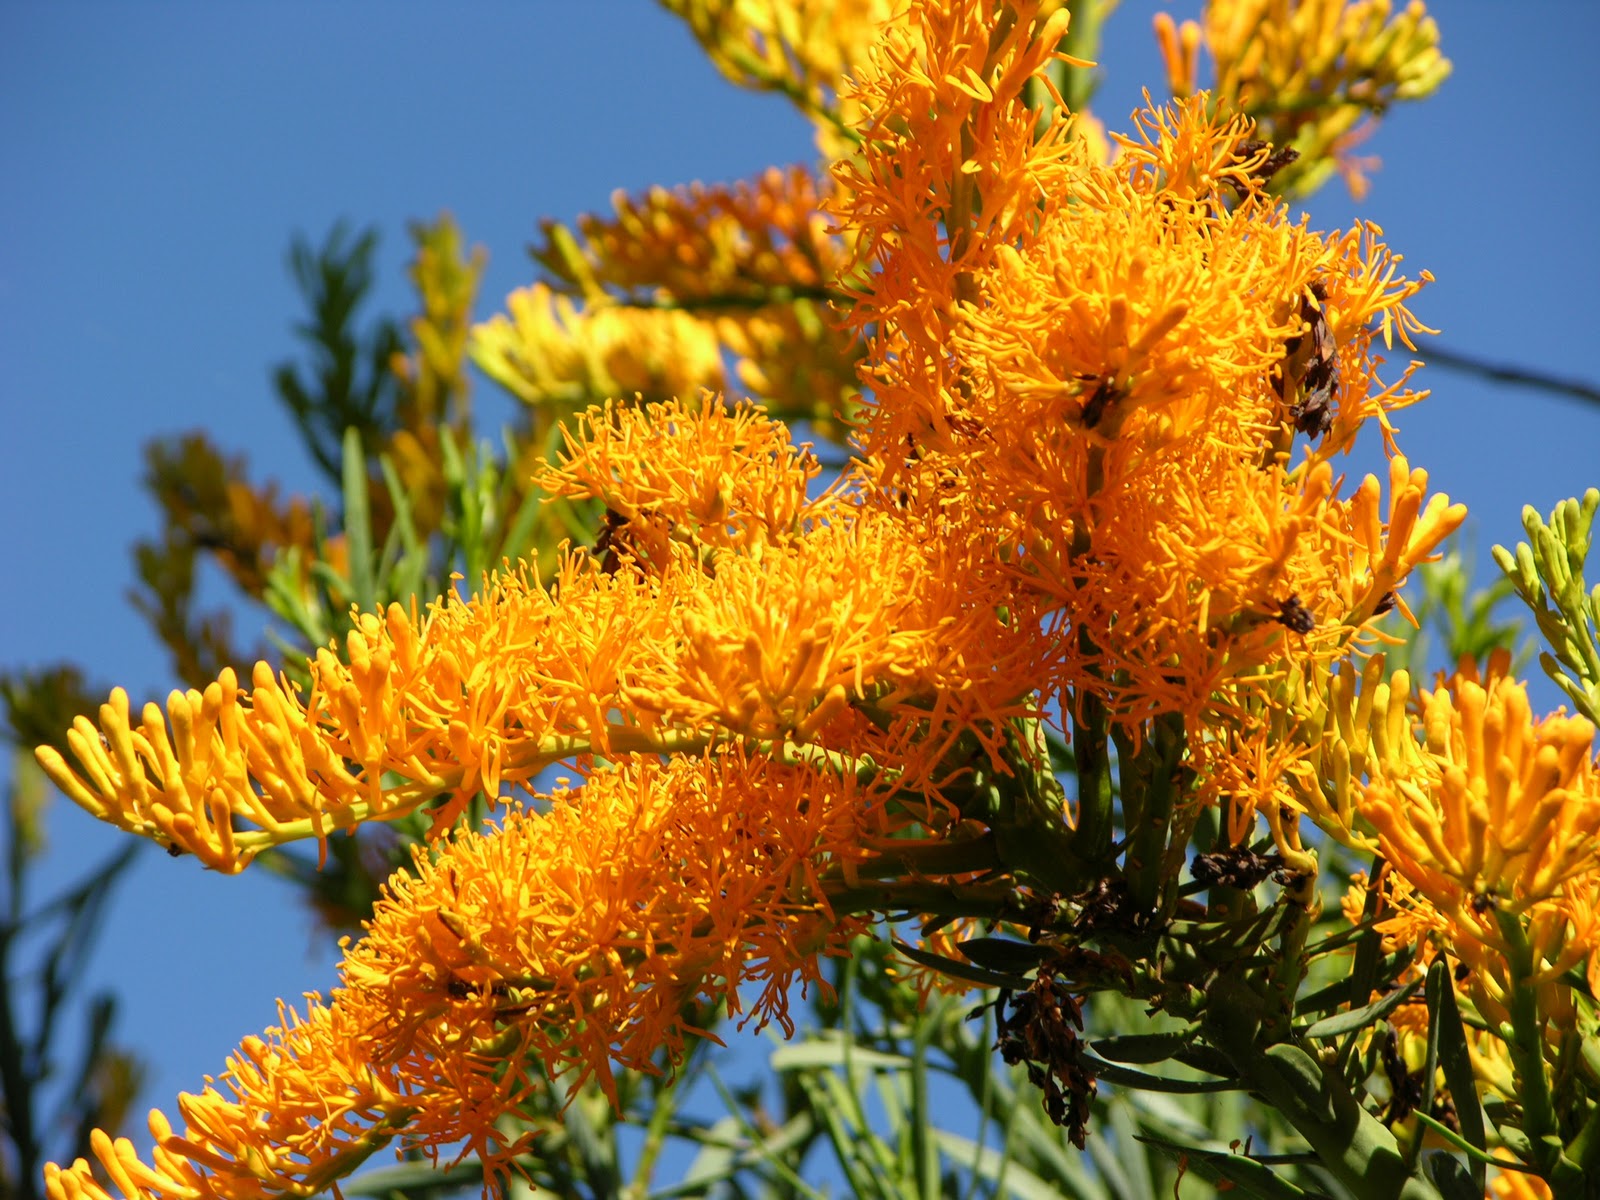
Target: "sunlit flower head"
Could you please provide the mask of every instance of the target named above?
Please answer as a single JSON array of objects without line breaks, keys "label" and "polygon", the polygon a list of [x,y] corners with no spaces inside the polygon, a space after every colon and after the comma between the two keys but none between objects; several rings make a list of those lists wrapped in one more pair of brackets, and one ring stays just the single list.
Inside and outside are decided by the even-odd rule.
[{"label": "sunlit flower head", "polygon": [[656,188],[640,196],[616,195],[613,215],[581,217],[573,228],[547,221],[533,253],[555,287],[599,312],[610,304],[691,313],[713,334],[730,363],[730,375],[753,397],[786,416],[803,415],[827,431],[853,406],[860,345],[854,332],[840,325],[830,308],[838,275],[847,265],[848,251],[821,208],[823,186],[809,171],[795,166],[729,185],[694,185],[672,190]]},{"label": "sunlit flower head", "polygon": [[[1128,720],[1170,711],[1199,714],[1221,686],[1305,654],[1332,658],[1348,652],[1355,629],[1394,602],[1393,589],[1465,516],[1444,497],[1426,497],[1426,476],[1394,456],[1386,531],[1376,479],[1342,500],[1328,459],[1350,445],[1362,423],[1416,399],[1413,392],[1377,381],[1373,329],[1405,339],[1417,326],[1404,305],[1420,285],[1397,278],[1396,262],[1369,227],[1331,236],[1313,233],[1265,192],[1248,121],[1210,116],[1203,99],[1144,114],[1109,168],[1064,134],[1065,117],[1039,134],[1021,84],[1048,60],[1028,11],[990,38],[973,7],[912,6],[908,36],[888,39],[858,86],[864,113],[862,151],[838,166],[837,211],[871,268],[851,319],[873,335],[863,373],[874,394],[860,434],[882,492],[901,508],[924,512],[992,561],[1002,561],[1060,613],[1063,656],[1052,687],[1100,693]],[[1304,462],[1292,461],[1296,433],[1310,437]]]},{"label": "sunlit flower head", "polygon": [[[346,940],[340,985],[326,1004],[312,999],[306,1019],[287,1012],[282,1026],[247,1040],[203,1093],[179,1098],[185,1127],[175,1134],[159,1111],[150,1118],[158,1148],[146,1166],[128,1143],[99,1135],[93,1144],[102,1169],[133,1200],[161,1195],[255,1197],[319,1192],[392,1139],[437,1158],[441,1151],[474,1152],[497,1174],[526,1139],[506,1136],[501,1125],[540,1083],[504,1064],[533,1056],[571,1088],[596,1077],[615,1102],[614,1072],[619,1066],[652,1071],[673,1063],[699,1028],[687,1016],[698,999],[740,1014],[756,984],[750,1018],[789,1025],[787,1005],[793,981],[818,982],[818,959],[865,929],[864,919],[835,914],[826,899],[830,880],[865,855],[865,843],[896,831],[883,791],[837,774],[733,754],[660,763],[652,757],[594,772],[579,788],[554,792],[543,815],[513,809],[496,830],[462,832],[417,855],[413,873],[396,874],[359,941]],[[108,1200],[87,1162],[47,1173],[52,1200]]]},{"label": "sunlit flower head", "polygon": [[1360,813],[1375,827],[1387,860],[1441,911],[1454,917],[1464,909],[1481,915],[1502,908],[1518,913],[1556,895],[1566,882],[1595,866],[1600,851],[1594,835],[1600,827],[1600,783],[1593,756],[1594,728],[1586,719],[1559,714],[1536,720],[1527,702],[1526,687],[1506,675],[1510,659],[1501,655],[1484,678],[1466,668],[1437,688],[1419,693],[1421,739],[1390,746],[1359,801]]}]

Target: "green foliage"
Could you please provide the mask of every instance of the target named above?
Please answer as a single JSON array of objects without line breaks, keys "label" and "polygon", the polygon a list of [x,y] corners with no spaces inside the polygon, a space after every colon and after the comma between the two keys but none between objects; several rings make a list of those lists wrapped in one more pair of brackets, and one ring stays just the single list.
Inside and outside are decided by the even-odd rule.
[{"label": "green foliage", "polygon": [[1600,489],[1590,488],[1581,500],[1568,498],[1557,505],[1547,522],[1530,506],[1523,509],[1523,525],[1530,541],[1518,544],[1515,554],[1498,545],[1493,550],[1495,561],[1530,610],[1549,649],[1539,655],[1542,668],[1590,721],[1600,724],[1600,646],[1595,635],[1600,615],[1600,583],[1590,590],[1583,576],[1595,513],[1600,506]]},{"label": "green foliage", "polygon": [[304,365],[285,361],[272,374],[279,395],[295,422],[308,453],[329,480],[339,480],[344,431],[354,428],[366,444],[378,444],[398,428],[399,385],[392,371],[393,359],[403,351],[398,323],[389,318],[379,318],[368,331],[357,330],[357,314],[373,287],[377,232],[369,228],[354,236],[343,223],[335,225],[318,249],[302,236],[296,236],[288,256],[289,269],[309,310],[308,319],[296,328],[309,360]]}]

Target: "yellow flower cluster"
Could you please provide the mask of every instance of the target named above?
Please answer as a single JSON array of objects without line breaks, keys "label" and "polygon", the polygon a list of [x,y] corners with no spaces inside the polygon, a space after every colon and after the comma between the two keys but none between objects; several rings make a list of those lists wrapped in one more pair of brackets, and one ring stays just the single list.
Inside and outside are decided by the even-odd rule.
[{"label": "yellow flower cluster", "polygon": [[1358,200],[1366,193],[1364,168],[1373,164],[1350,153],[1370,132],[1370,120],[1396,102],[1430,95],[1450,74],[1450,62],[1440,54],[1438,28],[1420,0],[1414,0],[1396,14],[1391,0],[1208,0],[1201,23],[1176,24],[1166,12],[1156,16],[1155,27],[1173,95],[1184,99],[1199,90],[1199,50],[1204,44],[1216,67],[1211,100],[1225,110],[1253,117],[1267,141],[1299,151],[1300,161],[1284,166],[1277,183],[1293,190],[1311,191],[1331,171],[1337,168]]},{"label": "yellow flower cluster", "polygon": [[663,6],[684,19],[716,68],[737,85],[782,94],[818,122],[818,139],[824,154],[837,154],[845,141],[845,127],[832,123],[850,111],[838,95],[840,81],[852,72],[895,9],[891,0],[728,0],[663,0]]},{"label": "yellow flower cluster", "polygon": [[[1594,952],[1600,945],[1600,775],[1591,722],[1561,712],[1538,719],[1529,708],[1525,685],[1509,677],[1509,654],[1496,652],[1482,677],[1470,662],[1436,687],[1413,694],[1406,671],[1385,679],[1382,655],[1368,660],[1360,687],[1348,665],[1328,682],[1325,699],[1305,702],[1308,718],[1293,738],[1304,747],[1300,771],[1279,790],[1277,800],[1308,811],[1322,828],[1342,841],[1381,854],[1387,865],[1382,886],[1385,936],[1425,947],[1418,964],[1428,962],[1437,946],[1468,967],[1456,983],[1492,1031],[1509,1019],[1514,993],[1530,991],[1552,1045],[1561,1041],[1575,1016],[1573,992],[1563,977],[1572,968],[1586,964],[1591,989],[1600,983]],[[1474,1049],[1485,1082],[1511,1096],[1517,1087],[1505,1063],[1487,1047]]]},{"label": "yellow flower cluster", "polygon": [[473,356],[482,368],[526,401],[557,409],[630,393],[650,402],[721,389],[730,377],[775,410],[829,425],[852,408],[859,343],[827,315],[827,304],[846,252],[821,212],[817,180],[797,166],[730,186],[655,188],[638,198],[617,194],[612,217],[584,216],[575,230],[547,221],[534,254],[552,281],[512,294],[509,317],[497,316],[474,329]]},{"label": "yellow flower cluster", "polygon": [[688,312],[601,305],[581,308],[571,299],[540,283],[512,293],[507,302],[510,316],[498,315],[472,329],[470,357],[487,375],[526,402],[575,412],[612,395],[633,394],[658,400],[724,387],[724,367],[715,331]]}]

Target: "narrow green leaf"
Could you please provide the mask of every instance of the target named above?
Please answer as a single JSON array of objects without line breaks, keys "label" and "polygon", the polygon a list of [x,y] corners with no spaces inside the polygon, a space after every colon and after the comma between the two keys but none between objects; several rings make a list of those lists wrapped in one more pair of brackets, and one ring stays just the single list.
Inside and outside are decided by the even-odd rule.
[{"label": "narrow green leaf", "polygon": [[1259,1200],[1311,1200],[1321,1196],[1317,1193],[1309,1193],[1275,1173],[1271,1168],[1244,1155],[1178,1143],[1147,1134],[1140,1136],[1139,1140],[1165,1151],[1178,1161],[1213,1184],[1228,1184]]},{"label": "narrow green leaf", "polygon": [[1173,1094],[1202,1094],[1236,1090],[1242,1085],[1226,1079],[1188,1080],[1158,1076],[1134,1070],[1103,1059],[1087,1050],[1082,1056],[1101,1081],[1135,1089]]},{"label": "narrow green leaf", "polygon": [[934,1022],[924,1019],[916,1024],[913,1043],[913,1068],[909,1078],[910,1090],[910,1149],[914,1159],[914,1178],[918,1197],[929,1200],[940,1195],[940,1176],[938,1148],[931,1134],[934,1128],[934,1114],[929,1092],[928,1049],[935,1032]]},{"label": "narrow green leaf", "polygon": [[1111,1127],[1116,1136],[1116,1146],[1130,1186],[1124,1194],[1125,1200],[1148,1200],[1156,1195],[1156,1184],[1148,1153],[1133,1153],[1140,1130],[1134,1107],[1126,1097],[1113,1097],[1108,1107]]},{"label": "narrow green leaf", "polygon": [[1087,1200],[1109,1200],[1109,1193],[1080,1168],[1070,1177],[1057,1177],[1049,1182],[992,1147],[981,1147],[967,1139],[939,1128],[933,1133],[938,1146],[953,1163],[971,1170],[974,1175],[998,1185],[1003,1180],[1002,1192],[1024,1200]]},{"label": "narrow green leaf", "polygon": [[[1439,959],[1430,969],[1427,981],[1427,995],[1429,1018],[1429,1062],[1427,1068],[1428,1089],[1431,1097],[1434,1060],[1442,1066],[1463,1139],[1478,1152],[1486,1152],[1487,1142],[1485,1122],[1460,1013],[1446,960]],[[1486,1178],[1483,1162],[1475,1156],[1471,1173],[1478,1195],[1483,1195]],[[1431,1112],[1432,1104],[1425,1104],[1423,1112]]]},{"label": "narrow green leaf", "polygon": [[1313,1039],[1336,1037],[1362,1029],[1382,1019],[1411,998],[1422,985],[1422,980],[1415,980],[1362,1008],[1324,1018],[1302,1031],[1301,1036]]},{"label": "narrow green leaf", "polygon": [[1034,969],[1057,954],[1053,948],[1002,937],[981,937],[958,942],[958,949],[973,963],[982,968],[1003,973],[1020,974]]},{"label": "narrow green leaf", "polygon": [[1015,991],[1025,990],[1032,982],[1024,977],[987,970],[980,967],[916,948],[896,939],[892,943],[899,952],[918,964],[950,976],[984,987],[1006,988]]},{"label": "narrow green leaf", "polygon": [[373,543],[368,491],[368,472],[359,431],[352,425],[344,431],[342,449],[344,528],[347,542],[352,600],[364,612],[372,611],[376,601],[373,573]]},{"label": "narrow green leaf", "polygon": [[[1429,1156],[1426,1164],[1430,1178],[1445,1200],[1481,1200],[1485,1193],[1483,1185],[1474,1181],[1473,1174],[1453,1155],[1442,1152],[1435,1152]],[[1482,1164],[1475,1164],[1475,1171],[1482,1172]]]},{"label": "narrow green leaf", "polygon": [[[1474,1148],[1454,1130],[1427,1114],[1417,1111],[1412,1114],[1418,1121],[1457,1151],[1467,1156],[1469,1160],[1500,1169],[1527,1172],[1531,1170],[1524,1162],[1514,1159],[1504,1159],[1485,1151]],[[1519,1131],[1501,1127],[1499,1132],[1503,1135],[1516,1135],[1507,1139],[1508,1148],[1513,1148],[1513,1143],[1526,1147],[1531,1151],[1531,1144]]]},{"label": "narrow green leaf", "polygon": [[[428,558],[428,545],[416,531],[411,500],[390,458],[386,455],[380,457],[379,462],[395,517],[388,541],[396,546],[396,558],[388,573],[385,599],[405,604],[414,595],[421,599]],[[388,543],[386,543],[385,561],[388,557]]]},{"label": "narrow green leaf", "polygon": [[1191,1045],[1197,1034],[1198,1026],[1190,1026],[1186,1029],[1152,1034],[1134,1034],[1095,1039],[1091,1044],[1092,1050],[1102,1058],[1120,1063],[1151,1064],[1170,1060],[1177,1054]]},{"label": "narrow green leaf", "polygon": [[779,1071],[843,1068],[850,1064],[863,1067],[886,1070],[902,1070],[912,1067],[912,1060],[905,1056],[885,1053],[865,1047],[848,1045],[842,1040],[822,1040],[818,1038],[802,1042],[783,1045],[771,1054],[769,1062],[773,1069]]},{"label": "narrow green leaf", "polygon": [[[1297,1017],[1305,1017],[1343,1007],[1358,998],[1365,1000],[1375,991],[1390,986],[1416,958],[1416,947],[1412,945],[1377,960],[1375,965],[1365,971],[1366,981],[1364,986],[1353,974],[1296,1000],[1295,1013]],[[1358,960],[1364,947],[1359,947],[1357,953]]]},{"label": "narrow green leaf", "polygon": [[411,1162],[365,1171],[339,1184],[339,1192],[345,1196],[389,1197],[399,1193],[423,1193],[445,1189],[462,1189],[483,1183],[482,1161],[474,1158],[451,1167],[439,1167],[430,1162]]}]

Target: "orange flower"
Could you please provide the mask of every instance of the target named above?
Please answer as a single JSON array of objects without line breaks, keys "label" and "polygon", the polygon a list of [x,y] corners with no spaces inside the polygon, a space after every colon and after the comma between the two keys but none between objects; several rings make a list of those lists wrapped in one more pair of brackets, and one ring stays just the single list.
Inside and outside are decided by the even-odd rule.
[{"label": "orange flower", "polygon": [[340,658],[330,648],[317,652],[305,696],[259,663],[246,692],[229,671],[203,692],[171,693],[166,712],[149,703],[136,723],[120,688],[102,709],[99,728],[82,718],[68,737],[78,768],[47,747],[38,758],[62,789],[95,816],[198,856],[208,867],[237,872],[265,847],[404,816],[436,800],[434,832],[449,826],[478,791],[497,799],[503,787],[524,788],[544,767],[579,754],[698,750],[729,735],[809,740],[854,703],[869,703],[887,727],[925,725],[937,745],[969,726],[1034,709],[1030,694],[1049,644],[1002,579],[964,571],[961,552],[888,514],[834,497],[806,499],[815,463],[791,445],[784,427],[744,409],[729,413],[708,401],[695,410],[674,405],[592,418],[551,483],[568,494],[596,493],[627,515],[655,514],[660,560],[653,574],[609,569],[586,554],[565,557],[547,589],[526,568],[491,578],[478,598],[440,601],[421,619],[393,605],[383,614],[361,614]]},{"label": "orange flower", "polygon": [[[135,724],[121,688],[101,707],[99,727],[80,717],[68,738],[79,769],[48,748],[38,750],[39,761],[63,791],[98,818],[196,855],[215,870],[239,871],[263,848],[299,838],[321,838],[369,819],[396,819],[441,796],[449,797],[436,822],[443,827],[480,788],[494,798],[504,783],[523,784],[552,763],[588,749],[667,744],[630,725],[613,727],[611,713],[638,658],[649,653],[671,603],[633,577],[609,578],[578,557],[570,557],[548,591],[522,572],[498,577],[484,595],[468,602],[441,600],[421,619],[392,604],[384,614],[362,614],[346,640],[347,663],[326,648],[310,663],[311,684],[305,697],[262,662],[245,691],[229,669],[203,692],[171,692],[165,710],[148,703]],[[707,735],[688,735],[679,744],[704,746]]]},{"label": "orange flower", "polygon": [[[327,1005],[313,999],[307,1015],[245,1042],[215,1086],[179,1099],[186,1129],[175,1135],[159,1111],[150,1118],[157,1147],[150,1166],[140,1163],[128,1143],[97,1135],[94,1146],[102,1167],[131,1200],[164,1195],[246,1197],[310,1193],[329,1187],[393,1137],[430,1155],[459,1144],[497,1172],[522,1146],[505,1141],[497,1123],[521,1103],[531,1082],[505,1065],[536,1054],[550,1076],[597,1077],[615,1101],[613,1064],[651,1070],[682,1053],[686,1006],[697,998],[741,1012],[746,984],[762,984],[750,1017],[788,1025],[786,1001],[793,980],[818,981],[817,958],[864,929],[863,919],[836,917],[826,899],[825,875],[864,856],[863,842],[895,831],[882,792],[839,774],[731,754],[701,759],[637,760],[594,774],[577,790],[555,792],[543,816],[514,809],[491,835],[462,831],[429,854],[418,849],[413,874],[397,874],[359,942],[346,942],[341,984]],[[46,1171],[51,1200],[108,1200],[87,1161]]]},{"label": "orange flower", "polygon": [[1495,1200],[1552,1200],[1553,1193],[1549,1185],[1536,1176],[1520,1172],[1501,1171],[1489,1182],[1490,1196]]},{"label": "orange flower", "polygon": [[574,232],[550,220],[541,224],[545,242],[533,255],[558,281],[588,299],[606,294],[663,295],[683,305],[773,302],[778,292],[816,291],[831,285],[845,255],[821,208],[821,185],[805,168],[797,167],[771,168],[754,179],[727,186],[695,183],[680,189],[653,188],[637,198],[618,192],[613,197],[614,217],[582,216]]},{"label": "orange flower", "polygon": [[709,552],[713,564],[732,552],[760,558],[760,547],[787,545],[829,511],[830,499],[810,500],[807,489],[821,471],[808,446],[796,446],[783,425],[747,403],[729,407],[708,393],[697,404],[674,401],[643,406],[612,404],[590,409],[564,430],[567,452],[558,464],[548,464],[535,482],[552,497],[594,497],[625,523],[649,515],[670,530],[674,540]]},{"label": "orange flower", "polygon": [[1440,911],[1471,929],[1485,924],[1478,914],[1500,909],[1521,913],[1558,894],[1562,886],[1600,861],[1595,835],[1600,826],[1600,780],[1593,757],[1594,727],[1584,718],[1559,715],[1534,720],[1524,687],[1508,677],[1509,656],[1500,654],[1493,661],[1486,681],[1469,666],[1431,692],[1419,693],[1423,742],[1406,739],[1387,747],[1359,801],[1360,812],[1375,827],[1386,858]]},{"label": "orange flower", "polygon": [[101,1169],[118,1191],[107,1190],[84,1158],[63,1169],[52,1162],[45,1167],[46,1192],[54,1200],[111,1200],[118,1193],[127,1200],[155,1200],[156,1196],[215,1197],[232,1200],[283,1195],[307,1195],[323,1189],[357,1167],[406,1125],[426,1099],[410,1097],[393,1073],[359,1058],[360,1032],[346,1014],[313,998],[304,1019],[280,1007],[281,1025],[246,1040],[228,1060],[226,1072],[198,1095],[186,1094],[178,1099],[186,1128],[177,1134],[160,1110],[150,1112],[149,1126],[155,1145],[149,1165],[140,1161],[130,1141],[95,1131],[90,1142]]},{"label": "orange flower", "polygon": [[[1059,121],[1040,135],[1020,99],[1023,79],[1046,62],[1037,45],[970,30],[967,5],[948,13],[913,5],[913,34],[886,39],[878,74],[866,73],[858,90],[868,115],[860,157],[839,165],[836,210],[874,266],[851,320],[874,331],[866,374],[875,392],[862,435],[874,481],[982,559],[1004,562],[1064,618],[1063,661],[1051,687],[1101,693],[1128,722],[1168,710],[1199,715],[1224,686],[1303,653],[1331,659],[1348,652],[1352,631],[1393,600],[1392,590],[1465,516],[1444,497],[1425,498],[1426,475],[1393,458],[1388,535],[1383,532],[1375,479],[1348,502],[1337,498],[1329,458],[1350,445],[1361,423],[1415,399],[1414,393],[1376,382],[1371,325],[1404,338],[1416,326],[1404,303],[1421,285],[1395,279],[1395,260],[1365,227],[1333,238],[1312,233],[1263,192],[1247,121],[1209,118],[1201,97],[1173,111],[1144,114],[1114,168],[1095,162]],[[1321,440],[1291,469],[1289,443],[1297,429]]]}]

